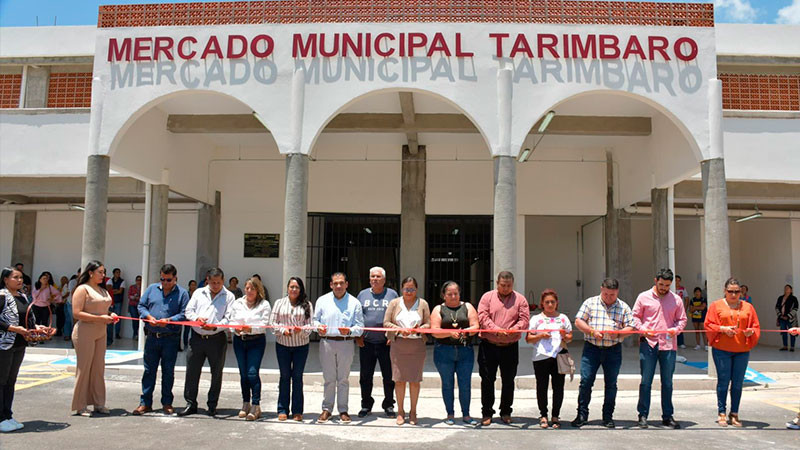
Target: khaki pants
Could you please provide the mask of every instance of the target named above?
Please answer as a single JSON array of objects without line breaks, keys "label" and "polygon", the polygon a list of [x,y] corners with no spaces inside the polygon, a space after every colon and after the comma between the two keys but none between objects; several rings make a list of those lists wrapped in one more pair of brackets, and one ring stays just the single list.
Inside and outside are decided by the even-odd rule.
[{"label": "khaki pants", "polygon": [[337,341],[324,338],[320,340],[320,359],[323,370],[324,388],[324,396],[322,404],[322,410],[332,412],[335,398],[339,413],[348,412],[349,378],[350,370],[354,355],[354,344],[352,340]]}]

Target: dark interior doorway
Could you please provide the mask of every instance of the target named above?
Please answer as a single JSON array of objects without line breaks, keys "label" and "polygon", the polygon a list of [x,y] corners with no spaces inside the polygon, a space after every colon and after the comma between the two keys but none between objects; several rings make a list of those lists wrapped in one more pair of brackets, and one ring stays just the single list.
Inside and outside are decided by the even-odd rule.
[{"label": "dark interior doorway", "polygon": [[492,288],[491,266],[492,250],[492,216],[427,216],[426,221],[426,262],[427,260],[425,297],[431,307],[441,303],[440,290],[443,283],[449,280],[455,281],[460,285],[462,301],[470,301],[476,308],[481,295]]},{"label": "dark interior doorway", "polygon": [[397,290],[399,273],[400,217],[391,215],[320,214],[312,212],[308,219],[307,289],[309,298],[313,301],[330,290],[329,285],[330,275],[336,272],[346,273],[349,283],[348,292],[355,296],[362,290],[369,287],[369,268],[379,265],[386,270],[387,286]]}]

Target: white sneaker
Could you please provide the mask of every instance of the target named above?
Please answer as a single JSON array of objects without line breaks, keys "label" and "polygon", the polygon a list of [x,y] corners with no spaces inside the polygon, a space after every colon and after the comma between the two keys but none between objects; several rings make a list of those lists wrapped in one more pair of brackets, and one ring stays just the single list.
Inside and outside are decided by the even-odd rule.
[{"label": "white sneaker", "polygon": [[680,345],[679,347],[682,349],[686,349],[686,345]]},{"label": "white sneaker", "polygon": [[12,422],[11,423],[15,425],[17,430],[24,428],[24,425],[21,423],[12,418],[11,419],[7,419]]},{"label": "white sneaker", "polygon": [[707,351],[709,347],[707,346],[709,345],[705,345],[704,350]]},{"label": "white sneaker", "polygon": [[701,347],[699,344],[695,346],[694,349],[695,350],[700,350],[701,348]]},{"label": "white sneaker", "polygon": [[15,431],[17,430],[17,427],[10,421],[12,420],[6,420],[1,422],[0,423],[0,432],[5,433]]},{"label": "white sneaker", "polygon": [[688,359],[681,355],[677,355],[676,358],[676,362],[683,363],[687,361],[687,360]]},{"label": "white sneaker", "polygon": [[786,423],[786,427],[787,429],[800,430],[800,424],[793,422],[795,421],[791,421]]}]

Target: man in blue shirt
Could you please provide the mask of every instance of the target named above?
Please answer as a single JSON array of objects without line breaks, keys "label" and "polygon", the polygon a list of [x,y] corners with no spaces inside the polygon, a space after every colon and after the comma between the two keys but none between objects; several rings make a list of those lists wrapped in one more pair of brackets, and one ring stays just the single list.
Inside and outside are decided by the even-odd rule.
[{"label": "man in blue shirt", "polygon": [[317,298],[314,314],[313,322],[321,339],[319,349],[324,381],[324,394],[321,414],[317,422],[325,423],[330,419],[335,399],[342,423],[349,423],[351,419],[348,413],[349,375],[354,353],[353,339],[362,335],[364,322],[361,304],[358,300],[347,292],[348,284],[345,273],[337,272],[332,275],[330,285],[332,292]]},{"label": "man in blue shirt", "polygon": [[[360,365],[361,408],[357,417],[365,417],[370,413],[375,401],[372,396],[374,374],[376,363],[380,364],[384,393],[384,399],[381,405],[388,417],[393,418],[397,416],[394,410],[394,383],[392,379],[392,372],[389,348],[386,337],[384,332],[372,331],[366,331],[363,336],[356,339],[356,343],[359,345]],[[397,292],[390,288],[385,288],[386,279],[385,270],[381,267],[372,267],[369,273],[370,287],[361,291],[357,297],[362,307],[365,327],[382,327],[386,310],[390,301],[398,297]]]},{"label": "man in blue shirt", "polygon": [[181,325],[170,325],[169,322],[185,320],[185,310],[189,300],[188,292],[177,284],[177,270],[172,264],[164,264],[160,270],[160,283],[153,283],[142,293],[138,307],[139,316],[145,321],[145,330],[146,338],[143,358],[144,362],[144,371],[142,379],[142,393],[139,406],[133,411],[133,415],[141,415],[152,411],[153,394],[155,387],[157,371],[160,362],[162,367],[162,391],[161,402],[165,414],[174,414],[174,409],[172,405],[174,397],[172,391],[174,380],[174,371],[180,340]]}]

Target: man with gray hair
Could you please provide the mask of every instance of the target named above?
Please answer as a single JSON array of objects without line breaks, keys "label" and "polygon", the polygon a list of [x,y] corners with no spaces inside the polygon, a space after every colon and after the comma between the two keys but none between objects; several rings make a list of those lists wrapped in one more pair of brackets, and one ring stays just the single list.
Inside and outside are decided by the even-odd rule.
[{"label": "man with gray hair", "polygon": [[[376,363],[380,363],[384,394],[382,405],[387,417],[397,417],[394,408],[394,384],[390,358],[389,345],[384,332],[367,331],[355,341],[359,344],[360,364],[361,409],[358,414],[359,418],[369,415],[375,402],[372,396],[373,384],[373,379]],[[362,307],[364,318],[365,327],[382,327],[386,310],[390,301],[398,297],[397,291],[385,287],[386,280],[385,269],[377,266],[371,268],[369,273],[370,287],[361,291],[357,297]]]}]

